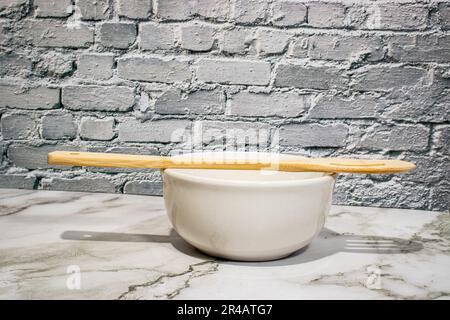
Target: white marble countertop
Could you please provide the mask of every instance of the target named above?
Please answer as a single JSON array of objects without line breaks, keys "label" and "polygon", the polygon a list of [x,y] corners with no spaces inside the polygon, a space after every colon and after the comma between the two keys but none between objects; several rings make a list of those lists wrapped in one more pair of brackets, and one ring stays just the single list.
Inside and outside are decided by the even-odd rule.
[{"label": "white marble countertop", "polygon": [[352,207],[333,207],[323,232],[309,247],[285,259],[262,263],[247,263],[216,260],[199,252],[186,243],[174,232],[166,215],[162,198],[142,196],[0,189],[0,299],[156,299],[358,299],[450,299],[450,214],[421,211]]}]

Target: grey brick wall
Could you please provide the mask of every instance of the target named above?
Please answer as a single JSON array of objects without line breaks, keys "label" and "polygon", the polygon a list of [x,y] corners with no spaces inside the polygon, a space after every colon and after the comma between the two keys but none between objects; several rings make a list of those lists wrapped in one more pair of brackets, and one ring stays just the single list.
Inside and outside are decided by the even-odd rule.
[{"label": "grey brick wall", "polygon": [[158,170],[142,170],[48,166],[45,155],[51,150],[75,150],[145,154],[166,154],[185,147],[186,141],[173,139],[174,129],[207,130],[216,132],[215,136],[203,136],[200,144],[206,148],[221,148],[227,129],[265,130],[271,133],[261,139],[271,143],[278,132],[281,151],[312,156],[348,156],[397,158],[414,161],[419,166],[415,172],[402,175],[341,175],[336,186],[335,203],[340,204],[439,210],[449,210],[450,193],[450,1],[426,0],[253,0],[1,0],[0,5],[0,187],[144,194],[161,195],[161,178]]}]

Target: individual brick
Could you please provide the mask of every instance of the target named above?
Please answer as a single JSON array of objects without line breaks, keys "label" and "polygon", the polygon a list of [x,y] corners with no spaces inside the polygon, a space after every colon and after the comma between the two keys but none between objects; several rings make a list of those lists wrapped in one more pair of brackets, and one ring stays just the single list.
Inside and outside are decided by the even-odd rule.
[{"label": "individual brick", "polygon": [[393,88],[401,86],[401,87],[412,86],[425,81],[428,73],[424,69],[415,67],[401,67],[377,66],[375,67],[370,67],[362,70],[354,76],[354,80],[353,89],[361,91],[387,91]]},{"label": "individual brick", "polygon": [[287,47],[289,39],[292,36],[284,31],[270,30],[258,30],[255,37],[254,48],[257,54],[263,55],[278,54],[284,52]]},{"label": "individual brick", "polygon": [[213,82],[229,84],[266,85],[269,83],[271,70],[269,62],[237,60],[227,60],[223,59],[219,60],[211,59],[202,59],[197,64],[197,80],[204,82]]},{"label": "individual brick", "polygon": [[7,152],[8,157],[14,166],[21,167],[29,169],[43,169],[52,168],[67,169],[67,167],[58,165],[49,165],[47,162],[47,157],[49,152],[58,151],[80,151],[78,146],[68,147],[70,146],[56,145],[52,145],[30,146],[22,144],[14,144],[9,146]]},{"label": "individual brick", "polygon": [[450,184],[447,179],[447,181],[444,181],[439,184],[435,184],[432,186],[431,193],[431,210],[440,211],[444,211],[448,212],[450,209],[450,203],[448,199],[450,199]]},{"label": "individual brick", "polygon": [[281,63],[277,69],[275,79],[275,86],[280,87],[292,87],[312,89],[328,89],[337,88],[342,89],[346,88],[348,80],[343,74],[342,70],[334,67],[322,66],[308,66],[286,63]]},{"label": "individual brick", "polygon": [[427,149],[428,145],[430,130],[425,126],[417,124],[418,125],[406,125],[384,126],[379,126],[375,127],[362,138],[359,147],[372,150],[382,150],[401,151],[414,150],[419,151]]},{"label": "individual brick", "polygon": [[32,176],[15,175],[7,174],[0,174],[0,188],[26,189],[33,189],[36,183],[36,177]]},{"label": "individual brick", "polygon": [[298,26],[306,22],[307,14],[307,7],[302,3],[294,1],[284,1],[278,0],[273,4],[271,21],[273,25],[278,26],[286,27],[287,26]]},{"label": "individual brick", "polygon": [[358,60],[358,58],[362,57],[368,61],[380,61],[384,56],[383,44],[379,37],[366,35],[358,36],[334,35],[314,35],[309,38],[308,53],[309,58],[313,59],[342,61],[347,60]]},{"label": "individual brick", "polygon": [[42,138],[52,140],[69,139],[75,139],[77,132],[77,128],[76,124],[72,115],[67,113],[58,113],[56,114],[48,114],[42,118]]},{"label": "individual brick", "polygon": [[31,138],[34,134],[36,130],[36,123],[34,119],[27,115],[23,114],[8,114],[2,116],[1,121],[1,132],[4,140],[22,140]]},{"label": "individual brick", "polygon": [[114,139],[114,133],[113,129],[114,125],[114,118],[96,119],[87,118],[83,118],[81,122],[80,129],[80,137],[85,140],[99,140],[106,141]]},{"label": "individual brick", "polygon": [[182,60],[183,61],[172,59],[163,59],[151,57],[146,58],[142,57],[132,57],[128,58],[123,58],[118,60],[118,74],[120,78],[131,80],[169,83],[180,82],[190,80],[192,76],[192,74],[190,70],[188,61]]},{"label": "individual brick", "polygon": [[62,103],[65,108],[72,110],[112,111],[124,112],[130,110],[134,104],[135,96],[133,88],[121,86],[112,87],[96,86],[67,86],[63,88],[62,97]]},{"label": "individual brick", "polygon": [[348,127],[343,124],[329,124],[325,125],[317,124],[303,123],[301,124],[291,124],[285,125],[280,128],[280,145],[285,146],[312,147],[341,147],[345,146],[348,133]]},{"label": "individual brick", "polygon": [[143,24],[140,24],[140,45],[142,50],[149,50],[153,51],[162,50],[172,50],[175,46],[175,31],[173,26],[169,25],[160,25],[152,23],[147,23]]},{"label": "individual brick", "polygon": [[136,180],[138,181],[130,181],[125,184],[123,192],[126,194],[147,195],[160,196],[163,194],[162,182],[160,181],[159,181],[158,181]]},{"label": "individual brick", "polygon": [[443,127],[439,127],[435,128],[434,137],[434,141],[435,147],[440,153],[450,155],[450,142],[449,144],[450,138],[450,128],[449,126],[445,126]]},{"label": "individual brick", "polygon": [[19,86],[0,84],[0,107],[5,107],[23,109],[51,109],[59,107],[60,89],[56,88],[39,87],[31,88],[23,88]]},{"label": "individual brick", "polygon": [[94,42],[94,31],[86,25],[82,24],[77,25],[77,27],[70,27],[64,23],[57,21],[45,19],[41,19],[39,20],[26,20],[23,25],[16,39],[21,45],[24,41],[29,42],[38,47],[46,47],[77,48],[87,48]]},{"label": "individual brick", "polygon": [[402,180],[407,181],[412,181],[418,183],[422,183],[425,181],[428,183],[435,184],[441,181],[450,181],[450,158],[443,156],[438,157],[424,156],[418,156],[414,155],[412,156],[408,156],[405,160],[412,162],[416,165],[416,169],[406,173],[402,174]]},{"label": "individual brick", "polygon": [[173,142],[178,142],[178,140],[185,130],[189,130],[191,125],[190,121],[184,120],[162,120],[141,122],[132,118],[128,118],[118,124],[119,140],[125,142],[160,142],[164,143]]},{"label": "individual brick", "polygon": [[4,21],[0,21],[0,45],[4,45],[7,41],[7,37],[8,38],[6,33],[7,33],[6,23]]},{"label": "individual brick", "polygon": [[132,45],[135,42],[137,34],[136,25],[133,23],[103,23],[100,27],[100,42],[104,47],[108,47],[120,49],[126,49]]},{"label": "individual brick", "polygon": [[101,20],[108,19],[111,13],[109,5],[109,0],[78,0],[76,4],[77,4],[80,10],[82,20]]},{"label": "individual brick", "polygon": [[265,117],[271,116],[288,117],[296,117],[303,113],[306,108],[308,107],[310,99],[310,95],[302,95],[292,92],[287,93],[287,92],[280,93],[274,92],[270,94],[262,93],[239,92],[231,97],[230,104],[230,114],[234,115],[250,117],[252,116]]},{"label": "individual brick", "polygon": [[231,10],[230,0],[194,0],[190,1],[180,0],[158,0],[157,11],[157,17],[163,20],[179,21],[183,21],[191,19],[195,16],[221,21],[227,20]]},{"label": "individual brick", "polygon": [[152,0],[119,0],[118,6],[118,10],[119,16],[126,17],[132,19],[145,19],[150,17],[152,8]]},{"label": "individual brick", "polygon": [[67,76],[71,75],[74,69],[74,59],[72,55],[58,52],[54,51],[48,51],[40,55],[38,62],[34,64],[34,72],[39,75],[43,77],[48,77],[63,78]]},{"label": "individual brick", "polygon": [[450,35],[403,35],[401,36],[393,36],[388,39],[389,51],[389,55],[393,60],[403,62],[427,62],[446,63],[450,62]]},{"label": "individual brick", "polygon": [[245,0],[236,0],[234,8],[234,17],[233,17],[236,22],[245,24],[262,23],[267,19],[268,12],[269,2],[265,0],[255,0],[251,1]]},{"label": "individual brick", "polygon": [[78,74],[84,77],[93,79],[98,80],[105,80],[109,79],[114,75],[112,70],[114,62],[114,55],[110,54],[82,54],[79,59],[78,68]]},{"label": "individual brick", "polygon": [[313,100],[313,105],[309,113],[309,118],[330,119],[355,119],[374,118],[378,118],[381,112],[387,103],[376,97],[364,95],[359,95],[347,97],[325,94],[321,94]]},{"label": "individual brick", "polygon": [[371,14],[366,25],[367,29],[386,30],[396,30],[400,31],[411,30],[421,30],[427,28],[428,12],[428,8],[424,6],[411,4],[407,3],[403,5],[385,3],[381,3],[373,6]]},{"label": "individual brick", "polygon": [[32,61],[27,55],[13,52],[5,52],[0,54],[0,75],[3,76],[7,75],[20,76],[28,76],[31,71],[32,67]]},{"label": "individual brick", "polygon": [[249,48],[251,43],[254,39],[254,33],[244,28],[236,28],[229,30],[225,30],[221,35],[219,42],[220,49],[222,52],[234,54],[246,54]]},{"label": "individual brick", "polygon": [[72,0],[34,0],[33,5],[34,3],[35,13],[36,17],[65,17],[69,16],[72,12]]},{"label": "individual brick", "polygon": [[443,29],[445,30],[449,30],[450,28],[450,4],[448,3],[442,2],[438,4],[438,10],[439,22]]},{"label": "individual brick", "polygon": [[414,208],[415,209],[428,209],[430,196],[429,188],[419,185],[408,183],[400,183],[393,180],[378,182],[368,179],[354,179],[348,178],[352,175],[342,175],[337,181],[335,190],[337,191],[333,197],[335,204],[341,204],[350,203],[361,206],[366,205],[381,207]]},{"label": "individual brick", "polygon": [[324,28],[341,28],[345,26],[345,20],[346,16],[345,11],[345,6],[341,4],[337,3],[313,2],[308,4],[308,25],[313,27]]},{"label": "individual brick", "polygon": [[45,190],[60,190],[76,192],[96,192],[111,193],[115,193],[116,189],[115,185],[110,181],[106,179],[95,177],[97,178],[73,178],[69,179],[59,178],[48,178],[42,179],[42,188]]},{"label": "individual brick", "polygon": [[215,30],[211,26],[195,24],[196,25],[192,25],[181,27],[181,47],[188,50],[195,51],[207,51],[211,50],[214,42],[214,38]]},{"label": "individual brick", "polygon": [[215,114],[223,112],[225,108],[225,98],[223,92],[216,90],[201,90],[188,93],[183,93],[178,89],[173,89],[167,91],[155,101],[155,112],[161,114],[184,114],[188,113],[199,114]]},{"label": "individual brick", "polygon": [[423,122],[438,123],[450,121],[450,108],[448,107],[450,103],[450,96],[448,91],[443,89],[436,85],[426,85],[422,86],[417,86],[394,88],[386,97],[390,103],[383,111],[383,116],[385,119],[394,120],[418,122]]},{"label": "individual brick", "polygon": [[230,15],[232,7],[231,6],[232,0],[197,0],[193,3],[195,4],[194,9],[195,14],[201,17],[214,20],[220,21],[224,21],[228,19]]},{"label": "individual brick", "polygon": [[202,142],[209,145],[229,146],[240,148],[244,147],[245,145],[258,146],[262,148],[268,147],[271,139],[271,127],[267,124],[259,122],[235,121],[210,121],[199,121],[195,124],[196,128],[196,131],[201,133]]}]

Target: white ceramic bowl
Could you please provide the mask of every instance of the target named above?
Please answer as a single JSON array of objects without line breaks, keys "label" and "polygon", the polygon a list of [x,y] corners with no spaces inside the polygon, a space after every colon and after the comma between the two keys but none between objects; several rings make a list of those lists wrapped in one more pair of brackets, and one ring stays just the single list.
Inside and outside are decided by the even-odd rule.
[{"label": "white ceramic bowl", "polygon": [[336,175],[321,173],[274,172],[266,173],[258,171],[173,169],[163,170],[164,196],[167,211],[174,228],[180,236],[193,246],[210,255],[233,260],[250,261],[260,261],[277,259],[288,255],[309,244],[322,228],[331,205],[332,193]]}]

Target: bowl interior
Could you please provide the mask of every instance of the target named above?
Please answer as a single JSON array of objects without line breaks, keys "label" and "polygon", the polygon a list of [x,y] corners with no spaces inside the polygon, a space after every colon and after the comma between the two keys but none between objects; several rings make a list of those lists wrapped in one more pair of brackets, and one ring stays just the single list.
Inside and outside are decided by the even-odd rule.
[{"label": "bowl interior", "polygon": [[[229,181],[238,182],[263,182],[302,181],[322,177],[329,174],[318,172],[286,172],[270,170],[220,170],[198,169],[165,169],[166,174],[173,174],[187,179],[192,178],[199,178],[203,180],[211,180],[211,182],[216,182],[221,181],[225,182]],[[285,155],[257,152],[206,152],[204,153],[195,153],[176,156],[180,161],[187,159],[198,161],[201,159],[211,161],[226,161],[230,159],[239,159],[239,161],[258,161],[271,162],[283,159],[294,159],[302,156]]]}]

